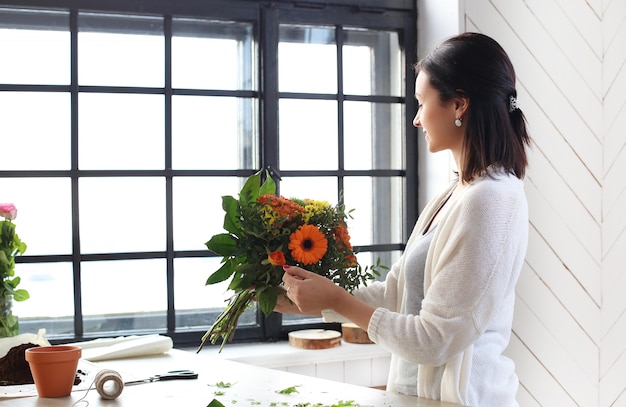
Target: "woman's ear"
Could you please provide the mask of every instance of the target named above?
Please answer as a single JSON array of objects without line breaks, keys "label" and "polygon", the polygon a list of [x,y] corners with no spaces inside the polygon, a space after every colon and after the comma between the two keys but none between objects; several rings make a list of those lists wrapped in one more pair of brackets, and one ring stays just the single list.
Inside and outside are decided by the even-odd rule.
[{"label": "woman's ear", "polygon": [[454,104],[456,112],[457,117],[463,117],[466,113],[469,108],[469,102],[470,104],[469,98],[464,96],[461,96],[454,99]]}]

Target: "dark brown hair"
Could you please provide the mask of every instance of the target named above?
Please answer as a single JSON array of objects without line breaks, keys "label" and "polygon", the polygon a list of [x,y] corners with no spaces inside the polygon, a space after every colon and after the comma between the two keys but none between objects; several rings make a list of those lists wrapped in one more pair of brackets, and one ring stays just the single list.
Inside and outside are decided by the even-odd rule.
[{"label": "dark brown hair", "polygon": [[503,48],[493,39],[485,35],[477,33],[465,33],[446,39],[428,55],[415,65],[415,72],[425,71],[429,75],[430,84],[438,91],[442,104],[458,97],[468,97],[469,107],[465,118],[466,128],[463,145],[464,166],[461,170],[463,181],[468,182],[484,173],[490,165],[499,166],[520,179],[524,177],[527,161],[525,146],[530,144],[530,138],[527,132],[525,116],[519,108],[510,110],[510,97],[518,98],[515,86],[515,73],[512,63]]}]

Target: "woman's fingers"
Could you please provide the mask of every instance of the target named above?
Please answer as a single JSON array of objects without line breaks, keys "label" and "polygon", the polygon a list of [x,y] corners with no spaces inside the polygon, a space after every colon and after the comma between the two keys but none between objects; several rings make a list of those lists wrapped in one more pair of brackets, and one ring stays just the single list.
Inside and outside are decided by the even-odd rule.
[{"label": "woman's fingers", "polygon": [[308,271],[299,267],[295,266],[282,266],[285,272],[283,275],[283,282],[286,290],[293,285],[298,281],[314,278],[317,274]]},{"label": "woman's fingers", "polygon": [[296,266],[292,266],[284,265],[283,269],[287,275],[294,277],[294,278],[303,279],[307,278],[312,273],[302,268]]}]

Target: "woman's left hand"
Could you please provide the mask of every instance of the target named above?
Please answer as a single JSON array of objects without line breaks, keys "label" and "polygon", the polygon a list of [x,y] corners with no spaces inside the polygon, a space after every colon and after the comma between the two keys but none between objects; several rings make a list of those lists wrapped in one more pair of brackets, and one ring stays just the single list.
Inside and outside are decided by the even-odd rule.
[{"label": "woman's left hand", "polygon": [[312,315],[319,315],[322,309],[333,309],[338,298],[343,294],[348,294],[344,289],[336,285],[330,280],[324,277],[295,266],[283,266],[285,272],[283,276],[283,281],[287,296],[298,308],[303,314]]},{"label": "woman's left hand", "polygon": [[[284,287],[276,287],[275,289],[277,292],[277,302],[273,311],[278,312],[284,314],[302,314],[298,307],[288,298]],[[316,314],[312,316],[320,316]]]}]

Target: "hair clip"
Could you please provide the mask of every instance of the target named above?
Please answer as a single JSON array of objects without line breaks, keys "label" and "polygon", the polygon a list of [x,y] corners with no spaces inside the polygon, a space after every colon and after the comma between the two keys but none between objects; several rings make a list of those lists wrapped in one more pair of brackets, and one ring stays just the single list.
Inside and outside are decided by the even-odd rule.
[{"label": "hair clip", "polygon": [[511,95],[509,98],[509,113],[510,113],[519,108],[518,102],[515,96]]}]

